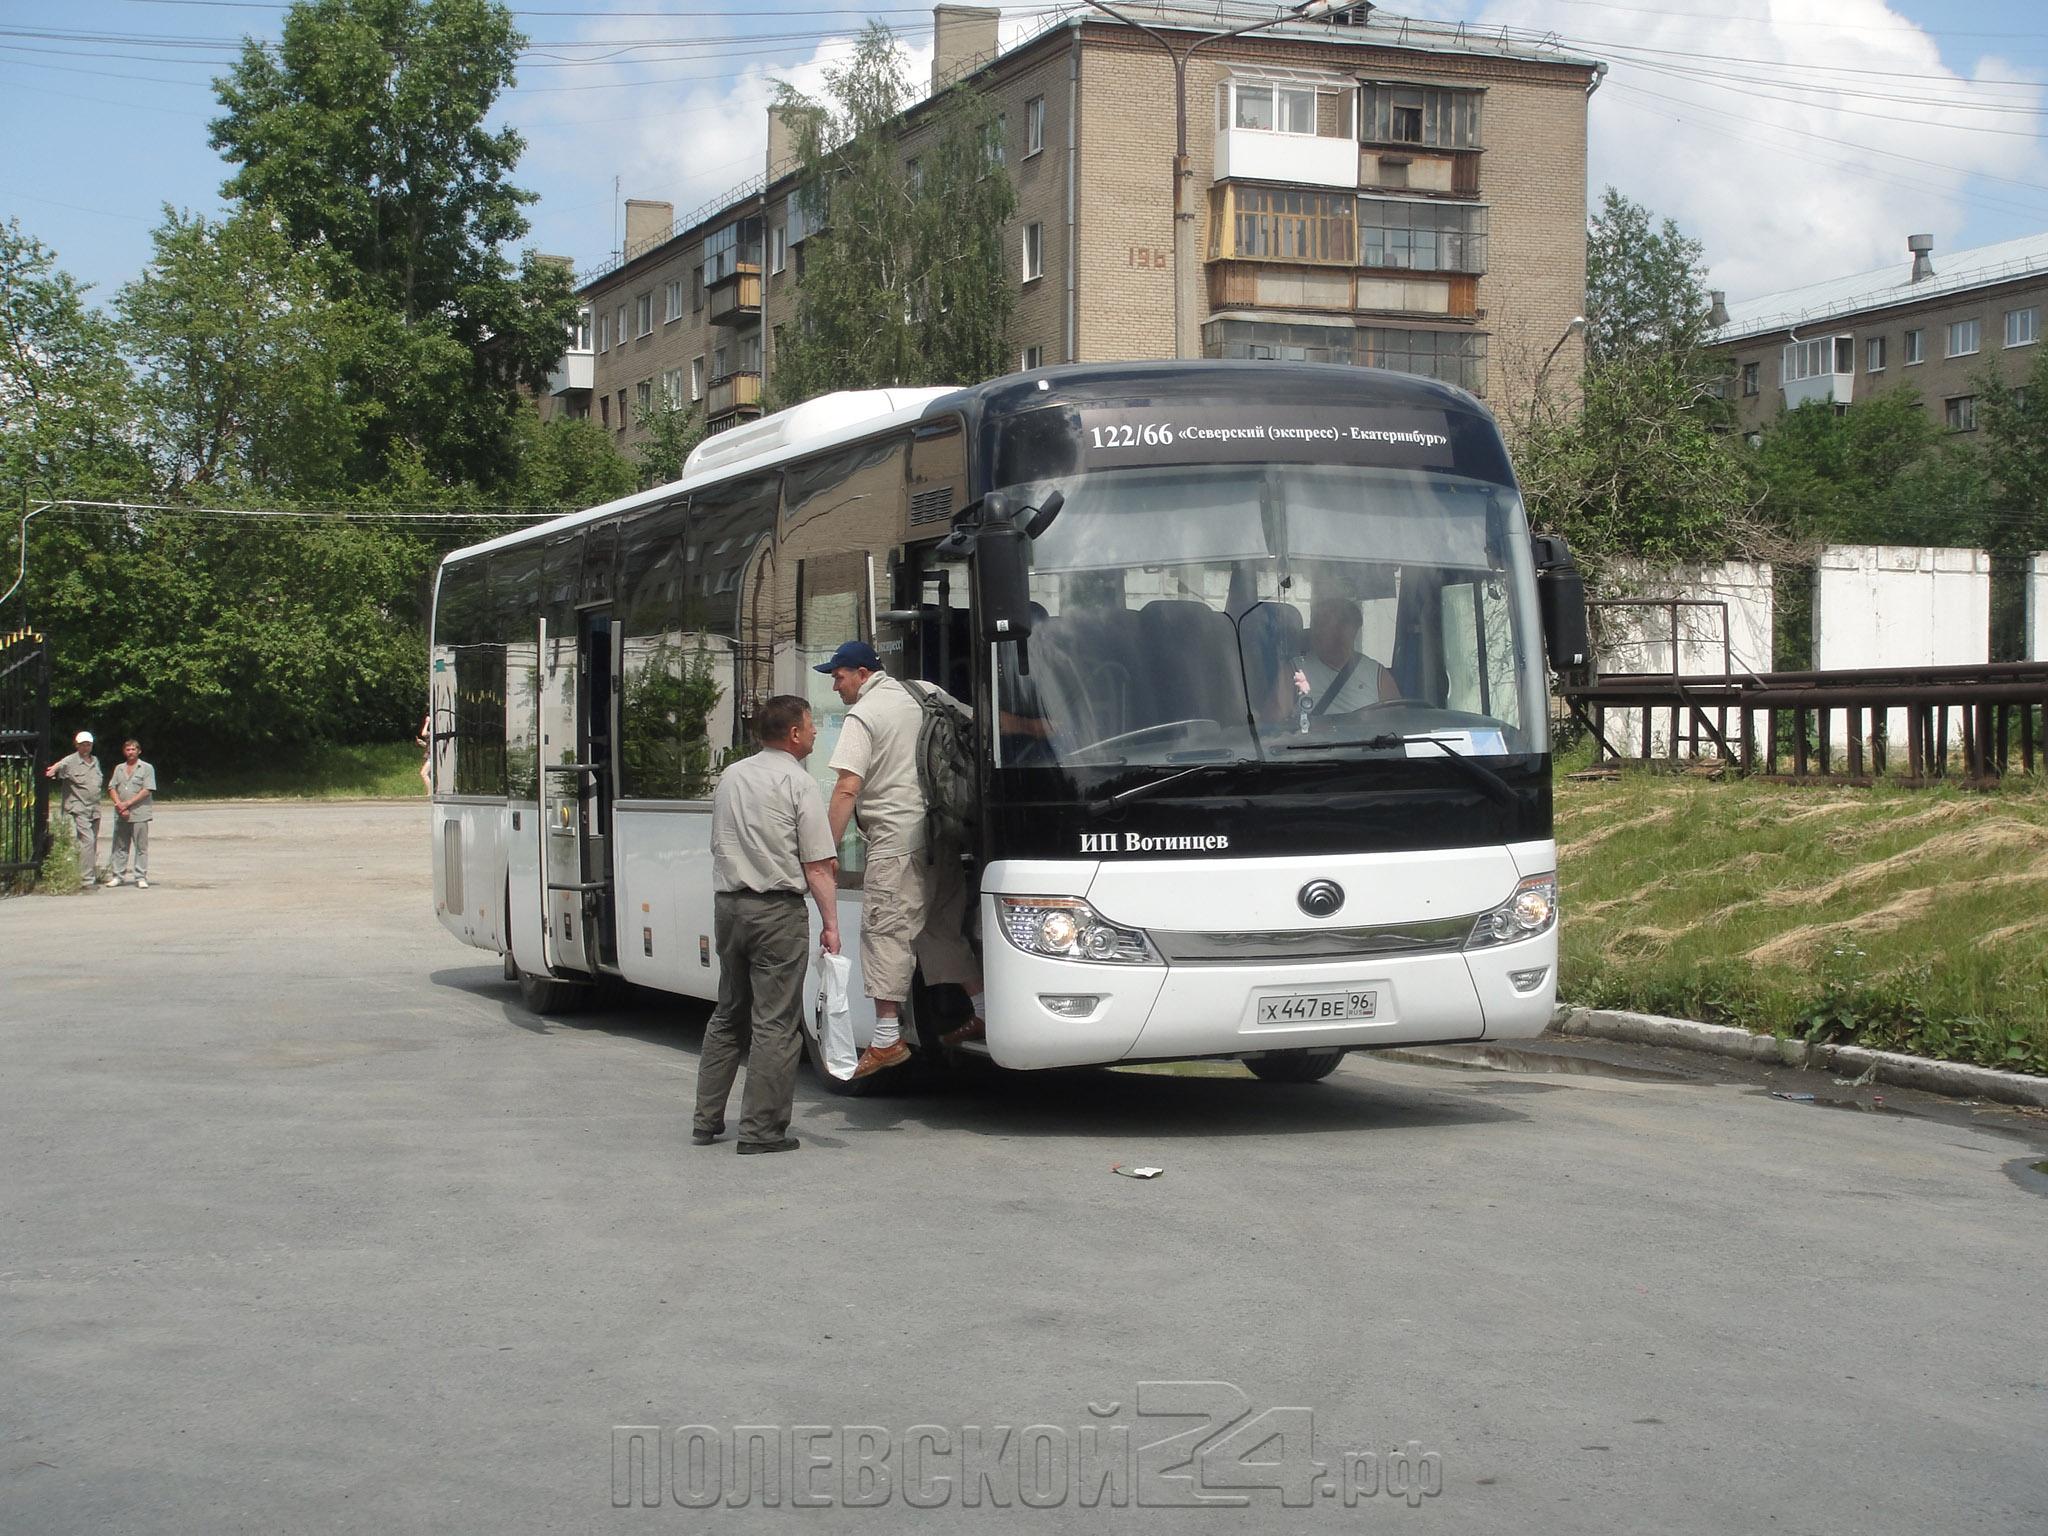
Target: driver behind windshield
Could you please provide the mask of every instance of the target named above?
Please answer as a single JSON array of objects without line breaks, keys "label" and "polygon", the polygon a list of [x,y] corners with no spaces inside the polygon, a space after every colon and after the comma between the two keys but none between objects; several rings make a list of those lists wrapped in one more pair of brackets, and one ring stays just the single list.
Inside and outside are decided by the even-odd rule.
[{"label": "driver behind windshield", "polygon": [[1310,719],[1346,714],[1384,700],[1395,700],[1400,694],[1389,669],[1357,648],[1363,625],[1360,602],[1348,596],[1326,595],[1312,600],[1302,656],[1296,658],[1295,666],[1306,683],[1307,714]]}]

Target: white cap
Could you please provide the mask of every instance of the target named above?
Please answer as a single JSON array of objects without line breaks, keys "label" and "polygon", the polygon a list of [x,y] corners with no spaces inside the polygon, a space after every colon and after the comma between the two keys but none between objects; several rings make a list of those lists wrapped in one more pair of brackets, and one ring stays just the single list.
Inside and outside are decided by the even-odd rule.
[{"label": "white cap", "polygon": [[94,739],[93,734],[88,731],[79,731],[74,739],[75,743],[93,744]]}]

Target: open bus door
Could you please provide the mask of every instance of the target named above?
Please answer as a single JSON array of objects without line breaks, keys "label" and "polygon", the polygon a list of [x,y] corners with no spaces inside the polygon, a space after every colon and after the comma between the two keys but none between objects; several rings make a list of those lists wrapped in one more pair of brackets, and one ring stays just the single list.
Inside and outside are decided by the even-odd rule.
[{"label": "open bus door", "polygon": [[586,609],[578,613],[572,665],[553,666],[544,676],[543,689],[549,719],[572,724],[573,753],[542,767],[542,861],[545,952],[551,969],[594,976],[617,965],[611,825],[615,780],[615,736],[618,633],[608,609]]}]

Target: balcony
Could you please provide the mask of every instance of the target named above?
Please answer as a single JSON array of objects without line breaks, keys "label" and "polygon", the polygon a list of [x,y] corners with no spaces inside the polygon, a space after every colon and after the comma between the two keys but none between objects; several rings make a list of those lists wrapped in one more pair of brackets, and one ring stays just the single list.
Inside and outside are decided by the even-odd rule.
[{"label": "balcony", "polygon": [[761,373],[754,371],[732,373],[713,379],[708,388],[706,415],[707,423],[715,423],[740,411],[750,408],[758,409],[761,397]]},{"label": "balcony", "polygon": [[1218,88],[1214,175],[1218,181],[1233,179],[1350,189],[1358,184],[1359,165],[1354,127],[1356,85],[1346,78],[1317,71],[1289,69],[1238,70]]},{"label": "balcony", "polygon": [[758,260],[739,264],[734,271],[707,287],[707,302],[710,323],[714,325],[735,325],[760,317],[762,301],[762,277]]},{"label": "balcony", "polygon": [[1845,407],[1853,398],[1855,348],[1853,336],[1845,335],[1790,343],[1784,347],[1781,360],[1781,382],[1785,408],[1790,411],[1816,400]]},{"label": "balcony", "polygon": [[594,386],[594,356],[589,350],[573,350],[565,353],[549,376],[547,388],[551,395],[560,396],[576,392],[589,392]]}]

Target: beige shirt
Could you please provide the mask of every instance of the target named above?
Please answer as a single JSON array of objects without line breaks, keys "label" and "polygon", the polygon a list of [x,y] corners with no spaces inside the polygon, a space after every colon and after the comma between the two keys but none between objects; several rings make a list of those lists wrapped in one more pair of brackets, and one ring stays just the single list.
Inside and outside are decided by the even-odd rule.
[{"label": "beige shirt", "polygon": [[96,757],[88,761],[75,752],[58,761],[54,780],[63,787],[62,810],[64,814],[98,815],[104,782],[102,760]]},{"label": "beige shirt", "polygon": [[[1357,663],[1344,685],[1321,712],[1323,716],[1342,715],[1380,702],[1382,667],[1376,660],[1359,652]],[[1328,666],[1311,652],[1298,658],[1296,663],[1309,683],[1308,697],[1311,707],[1320,702],[1342,668]]]},{"label": "beige shirt", "polygon": [[719,892],[802,893],[806,890],[803,865],[833,858],[835,853],[824,799],[818,786],[795,756],[777,749],[765,748],[723,770],[714,793],[711,838],[715,890]]},{"label": "beige shirt", "polygon": [[110,773],[108,787],[120,800],[130,800],[141,791],[147,790],[148,794],[133,805],[128,814],[128,821],[141,822],[153,819],[154,796],[157,786],[153,766],[139,759],[134,769],[130,770],[124,758]]},{"label": "beige shirt", "polygon": [[922,851],[926,843],[926,803],[917,775],[916,752],[924,712],[906,685],[879,672],[869,678],[847,716],[829,765],[832,770],[857,773],[863,782],[855,807],[856,821],[867,840],[869,858],[907,855]]}]

